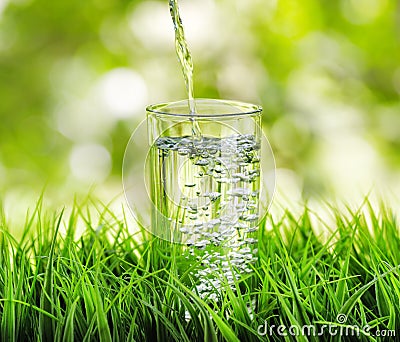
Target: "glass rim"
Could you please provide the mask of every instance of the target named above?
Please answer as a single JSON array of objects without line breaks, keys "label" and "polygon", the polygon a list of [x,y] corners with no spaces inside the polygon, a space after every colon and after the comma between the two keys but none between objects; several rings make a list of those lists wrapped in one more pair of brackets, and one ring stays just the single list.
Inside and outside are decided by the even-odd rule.
[{"label": "glass rim", "polygon": [[[201,98],[197,98],[194,100],[197,108],[200,106],[209,107],[220,105],[224,105],[232,107],[232,111],[221,113],[209,112],[211,113],[196,113],[192,114],[188,112],[182,113],[177,113],[173,111],[164,110],[169,107],[170,109],[177,108],[181,105],[185,104],[188,109],[188,100],[182,100],[155,104],[147,106],[145,110],[149,113],[152,113],[158,115],[174,117],[182,117],[203,118],[228,117],[243,116],[247,116],[256,115],[262,112],[262,107],[258,105],[240,101],[219,99]],[[238,108],[238,111],[233,110],[234,106]],[[244,109],[240,112],[239,108]]]}]

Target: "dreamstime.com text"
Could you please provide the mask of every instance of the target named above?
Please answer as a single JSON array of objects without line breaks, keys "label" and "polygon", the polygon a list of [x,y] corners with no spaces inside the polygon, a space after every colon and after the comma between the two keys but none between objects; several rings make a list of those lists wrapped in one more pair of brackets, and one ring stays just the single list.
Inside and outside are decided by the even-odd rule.
[{"label": "dreamstime.com text", "polygon": [[346,325],[347,316],[343,314],[339,314],[336,319],[338,323],[334,323],[317,325],[316,324],[299,326],[295,325],[288,326],[282,325],[270,325],[265,321],[263,325],[259,325],[257,331],[260,336],[302,336],[351,336],[358,337],[362,336],[381,337],[396,337],[396,331],[387,329],[379,329],[366,325],[362,327],[355,325]]}]

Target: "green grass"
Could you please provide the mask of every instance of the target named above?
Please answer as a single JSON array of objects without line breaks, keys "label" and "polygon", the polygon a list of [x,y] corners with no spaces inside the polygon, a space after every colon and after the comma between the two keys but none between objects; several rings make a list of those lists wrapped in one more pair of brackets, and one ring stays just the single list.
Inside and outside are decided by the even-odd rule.
[{"label": "green grass", "polygon": [[[371,326],[371,331],[395,330],[397,340],[400,334],[400,238],[398,222],[392,211],[383,206],[375,212],[367,201],[358,211],[330,209],[336,223],[333,227],[326,225],[307,209],[298,218],[288,212],[277,222],[268,216],[259,237],[259,264],[255,266],[256,278],[252,287],[245,279],[238,281],[237,291],[222,291],[218,302],[202,300],[191,290],[188,273],[178,272],[182,265],[176,265],[181,248],[162,243],[143,232],[132,235],[128,232],[126,222],[130,217],[117,218],[105,205],[93,201],[75,206],[70,214],[59,213],[46,214],[39,203],[35,211],[28,216],[21,236],[17,240],[13,237],[3,214],[0,223],[0,341],[237,341],[280,340],[319,341],[321,336],[290,336],[280,337],[276,328],[280,325],[299,327],[314,325],[319,333],[323,325],[334,324],[338,332],[341,326],[348,334],[357,327]],[[324,341],[351,341],[356,337],[332,336],[324,329]],[[267,321],[268,331],[274,325],[274,333],[261,336],[256,332]],[[364,335],[361,331],[358,341],[380,341],[378,337]],[[341,325],[336,321],[339,314],[345,314],[348,320]],[[317,231],[330,230],[329,239],[323,239]],[[84,233],[79,235],[76,230],[83,225]],[[188,313],[192,318],[185,320]]]}]

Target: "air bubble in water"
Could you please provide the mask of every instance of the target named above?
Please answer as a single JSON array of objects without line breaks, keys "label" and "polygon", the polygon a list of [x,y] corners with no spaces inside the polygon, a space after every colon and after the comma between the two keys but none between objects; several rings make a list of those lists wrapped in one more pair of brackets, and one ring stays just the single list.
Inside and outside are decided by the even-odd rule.
[{"label": "air bubble in water", "polygon": [[[253,163],[259,162],[258,144],[253,135],[245,135],[235,134],[229,137],[221,139],[203,136],[199,138],[189,137],[160,137],[156,142],[160,158],[167,172],[159,183],[162,187],[166,180],[175,179],[174,164],[177,160],[183,169],[180,175],[184,185],[179,200],[184,209],[178,211],[177,222],[191,222],[187,225],[182,227],[178,230],[190,239],[186,241],[188,262],[193,268],[193,278],[198,280],[196,287],[202,298],[219,297],[215,294],[222,289],[222,283],[218,280],[224,275],[235,292],[234,279],[239,279],[243,273],[252,271],[249,265],[257,259],[255,249],[248,247],[257,243],[256,239],[250,238],[250,234],[258,230],[255,222],[258,218],[258,191],[253,189],[257,187],[254,182],[259,180],[259,165]],[[222,254],[215,249],[221,249]]]},{"label": "air bubble in water", "polygon": [[208,159],[200,159],[194,163],[196,164],[194,165],[204,166],[208,165],[210,163]]}]

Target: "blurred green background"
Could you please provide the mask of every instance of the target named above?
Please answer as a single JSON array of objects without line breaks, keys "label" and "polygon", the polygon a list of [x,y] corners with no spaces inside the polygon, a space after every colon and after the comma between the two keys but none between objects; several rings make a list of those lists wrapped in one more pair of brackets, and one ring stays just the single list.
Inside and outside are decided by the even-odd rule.
[{"label": "blurred green background", "polygon": [[[264,128],[276,156],[278,189],[288,199],[341,197],[347,199],[373,191],[396,196],[400,191],[400,26],[399,2],[392,0],[181,0],[181,12],[195,66],[195,96],[200,97],[234,99],[261,104],[264,108]],[[0,199],[11,208],[37,198],[45,186],[48,197],[61,202],[71,198],[76,193],[87,194],[91,189],[107,200],[122,194],[121,173],[124,149],[132,132],[145,115],[144,107],[148,104],[185,98],[184,83],[174,50],[173,29],[168,9],[168,1],[102,0],[0,0]]]}]

